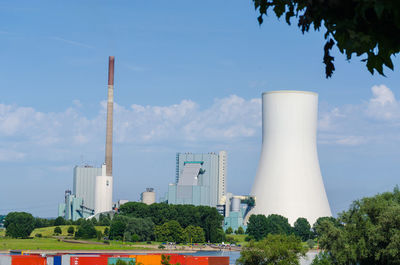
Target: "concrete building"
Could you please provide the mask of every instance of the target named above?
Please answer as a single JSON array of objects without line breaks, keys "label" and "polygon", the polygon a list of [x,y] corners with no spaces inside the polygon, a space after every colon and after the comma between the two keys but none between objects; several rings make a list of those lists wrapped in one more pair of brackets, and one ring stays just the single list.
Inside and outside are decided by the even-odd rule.
[{"label": "concrete building", "polygon": [[153,188],[146,188],[146,191],[141,193],[141,196],[140,201],[145,204],[150,205],[156,202],[156,193],[155,193]]},{"label": "concrete building", "polygon": [[169,204],[183,204],[202,205],[215,207],[220,204],[226,194],[227,155],[225,151],[222,151],[218,153],[177,153],[176,160],[176,179],[175,183],[169,185],[168,192],[165,199],[167,200]]},{"label": "concrete building", "polygon": [[106,134],[105,157],[105,163],[99,168],[87,165],[83,166],[77,166],[74,168],[73,185],[73,194],[69,194],[67,201],[67,195],[65,201],[66,202],[59,205],[59,216],[64,216],[65,219],[69,219],[73,218],[71,214],[79,211],[79,209],[84,209],[88,212],[92,212],[92,214],[98,215],[101,213],[112,211],[113,205],[112,199],[113,187],[112,164],[113,123],[113,108],[114,86],[114,56],[109,56],[109,64],[107,98],[107,113]]},{"label": "concrete building", "polygon": [[274,91],[262,94],[262,149],[257,172],[251,193],[255,198],[255,208],[248,214],[277,214],[287,217],[291,225],[300,217],[306,218],[312,225],[318,217],[332,216],[319,166],[316,141],[318,100],[318,95],[312,92],[296,91]]}]

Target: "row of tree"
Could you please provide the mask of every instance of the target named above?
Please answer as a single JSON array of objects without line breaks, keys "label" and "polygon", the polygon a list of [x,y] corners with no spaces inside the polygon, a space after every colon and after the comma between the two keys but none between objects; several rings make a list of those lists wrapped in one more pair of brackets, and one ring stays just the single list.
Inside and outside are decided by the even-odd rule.
[{"label": "row of tree", "polygon": [[[223,218],[214,207],[186,205],[172,205],[164,203],[157,203],[150,205],[137,202],[129,202],[121,206],[119,216],[147,219],[152,221],[155,226],[161,226],[171,221],[176,221],[182,229],[186,229],[189,226],[199,227],[203,229],[204,233],[205,241],[214,242],[221,242],[224,238],[224,233],[222,229]],[[111,224],[111,229],[116,218],[115,216]]]},{"label": "row of tree", "polygon": [[338,223],[335,218],[331,217],[322,217],[318,219],[315,223],[312,228],[306,218],[298,218],[295,222],[293,227],[289,224],[288,219],[280,215],[272,214],[266,217],[265,215],[260,214],[258,215],[251,215],[249,219],[247,230],[249,237],[254,239],[258,241],[264,238],[269,234],[281,234],[288,235],[293,234],[299,237],[302,241],[306,241],[314,238],[318,236],[317,232],[317,228],[322,221],[327,220],[337,225]]},{"label": "row of tree", "polygon": [[174,242],[178,243],[187,242],[200,243],[205,242],[205,235],[204,231],[201,227],[190,225],[184,228],[175,220],[171,220],[161,225],[155,225],[151,218],[138,218],[121,215],[117,215],[113,219],[111,223],[109,235],[110,239],[118,240],[131,241],[135,242],[140,241],[153,241],[153,240],[161,242]]}]

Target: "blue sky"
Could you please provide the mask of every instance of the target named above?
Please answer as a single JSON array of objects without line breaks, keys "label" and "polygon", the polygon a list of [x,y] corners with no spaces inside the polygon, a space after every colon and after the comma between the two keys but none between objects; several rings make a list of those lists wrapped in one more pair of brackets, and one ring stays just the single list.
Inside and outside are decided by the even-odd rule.
[{"label": "blue sky", "polygon": [[323,63],[323,32],[301,34],[296,26],[289,26],[270,15],[259,28],[251,1],[94,1],[1,1],[0,6],[0,78],[1,82],[0,113],[0,165],[2,173],[2,190],[0,194],[0,213],[16,210],[26,210],[38,216],[48,217],[57,215],[57,203],[62,201],[64,190],[72,187],[72,168],[83,161],[100,165],[104,159],[105,125],[105,106],[107,78],[107,59],[110,54],[116,56],[115,92],[114,199],[138,200],[140,193],[147,187],[154,187],[159,195],[163,195],[169,183],[174,181],[176,152],[209,152],[224,149],[228,151],[228,190],[236,194],[249,194],[255,174],[260,151],[261,135],[260,97],[263,91],[286,89],[315,91],[320,93],[318,147],[321,169],[333,214],[345,210],[353,200],[392,189],[399,182],[400,160],[400,116],[398,58],[394,58],[395,71],[385,70],[386,77],[370,74],[358,57],[349,62],[342,55],[334,51],[336,71],[331,79],[325,79]]}]

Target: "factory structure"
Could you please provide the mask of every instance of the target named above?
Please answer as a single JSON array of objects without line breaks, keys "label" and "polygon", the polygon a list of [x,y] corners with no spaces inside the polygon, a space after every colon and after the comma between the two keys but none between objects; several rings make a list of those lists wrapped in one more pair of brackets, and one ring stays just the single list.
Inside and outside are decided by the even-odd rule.
[{"label": "factory structure", "polygon": [[247,202],[250,196],[235,196],[231,193],[227,192],[227,151],[221,151],[217,153],[177,153],[176,158],[176,170],[175,183],[170,183],[165,197],[160,200],[169,204],[189,204],[197,206],[206,206],[215,207],[225,218],[224,225],[224,229],[231,227],[236,230],[240,227],[247,228],[243,221],[245,214],[250,210]]},{"label": "factory structure", "polygon": [[[223,151],[207,153],[177,153],[175,182],[169,184],[167,193],[159,201],[171,204],[191,204],[189,205],[215,207],[224,218],[223,229],[231,227],[234,231],[241,227],[245,229],[249,218],[253,214],[277,214],[287,217],[291,225],[300,217],[305,217],[312,225],[319,217],[332,216],[319,166],[316,141],[318,97],[317,93],[300,91],[270,91],[262,94],[262,149],[257,172],[250,195],[237,195],[227,192],[227,152]],[[59,205],[58,215],[70,220],[74,220],[96,216],[102,213],[113,213],[114,209],[128,201],[122,199],[113,205],[112,199],[113,189],[112,157],[114,73],[114,57],[110,55],[109,60],[105,163],[99,167],[88,165],[76,166],[73,171],[73,189],[65,191],[65,201]],[[156,195],[153,188],[148,188],[140,195],[140,201],[148,205],[156,203]]]},{"label": "factory structure", "polygon": [[108,87],[107,114],[106,136],[105,157],[105,163],[100,167],[95,167],[87,165],[77,166],[74,169],[73,180],[73,190],[67,190],[65,193],[65,199],[64,203],[59,204],[58,212],[58,216],[61,216],[68,220],[76,220],[80,218],[85,218],[112,211],[113,207],[112,197],[113,191],[112,160],[113,116],[114,73],[114,56],[109,56]]},{"label": "factory structure", "polygon": [[262,94],[262,148],[257,172],[251,193],[255,200],[255,206],[245,218],[253,214],[263,214],[267,216],[271,214],[278,214],[288,218],[289,223],[293,224],[299,217],[305,217],[312,225],[319,217],[332,216],[319,166],[316,138],[317,130],[318,94],[304,91],[270,91]]},{"label": "factory structure", "polygon": [[167,194],[162,200],[172,204],[189,204],[216,207],[221,214],[225,217],[223,226],[225,230],[229,227],[236,231],[240,227],[246,228],[249,217],[253,214],[263,214],[267,216],[271,214],[278,214],[288,218],[289,223],[293,224],[300,217],[304,217],[312,224],[320,217],[331,216],[331,212],[319,166],[316,142],[318,98],[317,93],[301,91],[271,91],[262,94],[262,148],[256,177],[250,195],[234,195],[226,191],[227,175],[227,155],[225,151],[204,154],[178,153],[176,159],[176,178],[175,183],[169,185]]}]

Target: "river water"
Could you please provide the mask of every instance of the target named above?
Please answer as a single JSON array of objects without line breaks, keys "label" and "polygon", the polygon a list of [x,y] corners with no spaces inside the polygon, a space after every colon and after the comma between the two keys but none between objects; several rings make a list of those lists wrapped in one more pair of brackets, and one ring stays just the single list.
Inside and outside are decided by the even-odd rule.
[{"label": "river water", "polygon": [[[240,252],[238,251],[199,251],[195,253],[185,253],[185,255],[205,256],[228,256],[230,261],[230,264],[235,264],[236,260],[240,257]],[[310,265],[317,252],[313,251],[311,251],[307,253],[307,257],[300,260],[300,264],[303,265]]]}]

